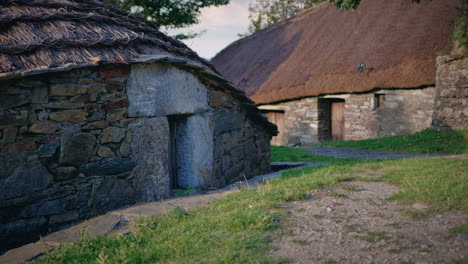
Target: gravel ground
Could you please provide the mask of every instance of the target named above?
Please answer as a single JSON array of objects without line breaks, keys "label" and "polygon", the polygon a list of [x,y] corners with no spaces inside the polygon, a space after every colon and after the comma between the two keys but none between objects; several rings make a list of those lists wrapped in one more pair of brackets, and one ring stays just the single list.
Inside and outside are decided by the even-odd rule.
[{"label": "gravel ground", "polygon": [[390,159],[409,158],[432,157],[437,157],[445,155],[427,154],[413,154],[393,152],[376,151],[368,150],[363,150],[348,148],[342,148],[323,146],[307,146],[305,147],[300,147],[303,149],[309,151],[313,154],[318,155],[328,156],[342,158],[352,158],[375,159]]},{"label": "gravel ground", "polygon": [[402,213],[406,210],[425,210],[426,206],[422,204],[404,205],[386,199],[397,191],[397,187],[380,182],[348,182],[353,187],[342,189],[332,188],[312,192],[310,200],[289,203],[284,206],[290,214],[283,225],[291,234],[282,236],[273,243],[275,249],[271,254],[285,259],[289,263],[430,263],[453,263],[464,258],[468,259],[468,237],[464,235],[450,235],[449,228],[461,225],[468,222],[467,216],[460,212],[451,212],[430,215],[422,219],[414,219]]}]

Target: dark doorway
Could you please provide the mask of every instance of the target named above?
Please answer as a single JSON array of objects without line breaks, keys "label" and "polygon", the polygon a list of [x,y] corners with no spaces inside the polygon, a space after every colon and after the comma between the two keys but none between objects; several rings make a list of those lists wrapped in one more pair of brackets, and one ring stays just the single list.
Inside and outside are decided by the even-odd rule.
[{"label": "dark doorway", "polygon": [[179,161],[180,157],[180,146],[179,146],[182,142],[183,132],[183,128],[186,122],[187,116],[183,115],[174,115],[172,116],[168,116],[169,128],[170,128],[169,143],[169,167],[168,165],[169,173],[170,185],[172,189],[180,189],[179,182],[179,174],[180,166],[184,164]]},{"label": "dark doorway", "polygon": [[267,117],[269,121],[277,125],[279,134],[271,139],[271,145],[280,146],[284,145],[284,135],[285,137],[284,130],[284,111],[280,110],[264,110],[266,111],[262,111]]},{"label": "dark doorway", "polygon": [[330,132],[331,140],[336,141],[344,140],[345,124],[345,115],[344,117],[345,104],[344,100],[335,99],[330,102]]}]

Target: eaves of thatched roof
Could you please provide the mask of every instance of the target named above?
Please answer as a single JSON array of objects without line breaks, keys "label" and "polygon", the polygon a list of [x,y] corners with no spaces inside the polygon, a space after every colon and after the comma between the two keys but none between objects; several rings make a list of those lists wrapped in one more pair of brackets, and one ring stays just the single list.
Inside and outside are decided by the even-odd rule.
[{"label": "eaves of thatched roof", "polygon": [[[327,94],[371,91],[377,88],[410,88],[435,85],[435,60],[437,52],[449,50],[453,47],[449,38],[453,31],[453,24],[459,0],[441,0],[423,1],[419,4],[412,3],[411,0],[364,0],[356,11],[339,11],[327,1],[300,14],[233,43],[219,53],[212,62],[221,73],[241,88],[258,104],[263,104],[322,94]],[[366,68],[358,72],[358,64],[365,64]]]},{"label": "eaves of thatched roof", "polygon": [[247,110],[251,118],[263,126],[272,134],[276,134],[276,127],[266,120],[248,97],[218,73],[209,62],[201,58],[193,51],[181,42],[163,34],[150,22],[138,17],[130,15],[126,11],[96,0],[0,0],[0,80],[12,79],[35,74],[68,70],[76,68],[112,64],[122,64],[145,63],[158,61],[172,64],[191,71],[213,87],[226,93],[238,99]]}]

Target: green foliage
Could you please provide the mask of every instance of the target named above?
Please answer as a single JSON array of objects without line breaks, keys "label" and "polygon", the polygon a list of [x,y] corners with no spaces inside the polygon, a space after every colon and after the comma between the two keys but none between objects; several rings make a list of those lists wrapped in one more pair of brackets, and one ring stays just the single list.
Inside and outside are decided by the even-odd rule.
[{"label": "green foliage", "polygon": [[441,154],[445,153],[452,154],[461,154],[468,153],[468,131],[455,131],[439,132],[429,129],[411,135],[395,136],[384,137],[375,139],[352,141],[334,141],[322,143],[321,145],[340,147],[385,151],[397,151],[418,154],[425,153]]},{"label": "green foliage", "polygon": [[[187,27],[199,23],[198,18],[203,7],[227,5],[230,0],[103,0],[106,2],[116,5],[137,15],[154,22],[156,27],[161,30],[168,29],[174,29]],[[194,37],[198,35],[196,32],[192,34],[179,34],[175,36],[178,39],[185,39]]]},{"label": "green foliage", "polygon": [[[240,37],[244,37],[252,34],[260,30],[297,14],[306,9],[316,5],[327,0],[256,0],[255,3],[251,4],[249,8],[249,15],[250,25],[247,33],[243,34],[239,34]],[[340,10],[356,10],[360,4],[361,0],[328,0],[332,3]],[[422,0],[411,0],[414,2],[418,3]]]},{"label": "green foliage", "polygon": [[257,1],[249,6],[249,17],[250,23],[248,33],[238,36],[246,36],[254,33],[262,29],[270,26],[276,23],[286,19],[297,14],[306,9],[319,3],[325,0],[255,0]]},{"label": "green foliage", "polygon": [[458,47],[456,48],[464,48],[463,54],[461,55],[468,55],[468,0],[461,0],[461,6],[459,9],[458,15],[454,22],[455,26],[455,30],[452,36],[450,37],[452,41],[458,42]]},{"label": "green foliage", "polygon": [[347,10],[351,9],[356,10],[359,5],[361,1],[362,0],[330,0],[330,2],[334,4],[338,9],[343,10]]},{"label": "green foliage", "polygon": [[[361,2],[361,0],[328,0],[332,3],[339,9],[342,10],[353,10],[357,9]],[[419,3],[422,1],[420,0],[412,0],[412,2]]]}]

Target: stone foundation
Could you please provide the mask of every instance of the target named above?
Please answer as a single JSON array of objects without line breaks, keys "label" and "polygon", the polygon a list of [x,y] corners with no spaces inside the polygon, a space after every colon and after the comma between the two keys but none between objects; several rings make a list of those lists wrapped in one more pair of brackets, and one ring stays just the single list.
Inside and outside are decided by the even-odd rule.
[{"label": "stone foundation", "polygon": [[431,127],[435,92],[435,87],[427,87],[412,89],[380,89],[369,93],[332,95],[306,98],[277,104],[260,106],[264,111],[270,110],[284,110],[285,121],[284,136],[284,145],[305,144],[312,144],[330,140],[330,102],[337,99],[345,100],[345,118],[344,140],[355,140],[375,138],[386,136],[414,133]]},{"label": "stone foundation", "polygon": [[146,65],[122,66],[108,66],[78,69],[67,72],[45,74],[0,83],[0,250],[36,240],[42,235],[76,223],[109,210],[142,201],[151,201],[167,197],[171,190],[169,174],[169,147],[170,131],[168,116],[185,115],[187,121],[183,137],[186,141],[178,152],[185,171],[180,173],[182,179],[179,186],[201,188],[218,187],[244,177],[249,177],[269,171],[269,142],[271,135],[248,118],[248,114],[236,99],[215,90],[190,73],[166,64],[155,63]]},{"label": "stone foundation", "polygon": [[445,130],[449,129],[462,130],[468,130],[468,57],[452,56],[446,55],[444,56],[438,56],[437,61],[436,86],[436,92],[433,123],[433,128],[437,130]]}]

